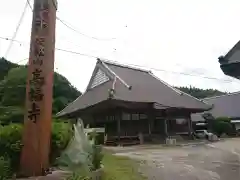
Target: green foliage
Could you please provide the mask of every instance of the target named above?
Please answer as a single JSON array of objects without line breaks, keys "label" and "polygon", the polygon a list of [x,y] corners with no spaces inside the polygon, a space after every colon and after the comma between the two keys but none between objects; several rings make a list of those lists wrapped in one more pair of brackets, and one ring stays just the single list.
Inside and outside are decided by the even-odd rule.
[{"label": "green foliage", "polygon": [[16,124],[11,124],[11,125],[0,127],[0,156],[7,157],[9,157],[11,161],[11,168],[15,171],[18,169],[20,160],[20,154],[22,146],[21,140],[22,138],[22,129],[23,131],[22,125]]},{"label": "green foliage", "polygon": [[[5,60],[0,59],[0,124],[4,124],[4,125],[8,124],[12,122],[18,122],[23,123],[23,116],[24,112],[23,110],[25,105],[26,89],[27,70],[27,66],[20,66],[9,62]],[[67,79],[58,73],[54,73],[53,96],[53,107],[52,111],[54,114],[60,111],[69,103],[76,99],[76,98],[82,94],[74,87],[70,83]]]},{"label": "green foliage", "polygon": [[[24,119],[24,114],[26,91],[27,66],[21,66],[12,63],[2,58],[0,61],[0,156],[9,157],[12,170],[14,172],[18,169],[20,160],[20,153],[22,145],[21,143],[22,137],[22,126]],[[67,79],[58,73],[54,73],[53,98],[53,113],[59,112],[61,110],[69,103],[76,99],[76,98],[82,94],[75,88],[71,85]],[[53,123],[52,128],[52,132],[51,151],[50,158],[53,162],[61,153],[66,147],[68,143],[72,136],[72,129],[70,124],[59,120]],[[21,123],[19,124],[13,124],[15,123]]]},{"label": "green foliage", "polygon": [[104,173],[102,179],[103,180],[144,180],[145,178],[140,174],[138,170],[139,166],[139,163],[126,157],[120,156],[116,156],[106,152],[105,151],[103,161],[104,169]]},{"label": "green foliage", "polygon": [[226,93],[213,89],[206,89],[206,90],[198,88],[193,87],[189,86],[191,87],[175,87],[178,89],[197,98],[202,99],[208,97],[217,96],[226,94]]},{"label": "green foliage", "polygon": [[93,165],[92,170],[96,170],[100,168],[101,168],[103,156],[102,150],[102,146],[98,145],[95,145],[94,143],[93,147],[92,162]]},{"label": "green foliage", "polygon": [[56,113],[62,110],[66,105],[75,100],[75,99],[81,95],[81,94],[76,88],[72,86],[68,80],[63,76],[57,73],[55,73],[54,76],[53,97],[54,101],[53,102],[53,113]]},{"label": "green foliage", "polygon": [[92,170],[95,170],[100,168],[102,163],[103,156],[102,151],[102,147],[103,146],[99,145],[99,134],[95,132],[97,131],[93,131],[88,133],[88,139],[91,141],[93,141],[92,148],[93,149],[92,156]]},{"label": "green foliage", "polygon": [[[5,78],[0,83],[0,94],[2,94],[1,99],[1,104],[4,106],[24,106],[26,94],[26,88],[25,88],[27,76],[27,67],[21,66],[16,68],[11,69]],[[57,105],[55,106],[57,107],[54,106],[54,111],[59,111],[63,108],[70,102],[74,100],[79,96],[82,94],[73,87],[67,79],[61,75],[57,73],[54,74],[53,95],[53,100],[54,98],[53,105]]]},{"label": "green foliage", "polygon": [[227,117],[217,117],[216,119],[217,121],[221,121],[225,122],[230,123],[231,119]]},{"label": "green foliage", "polygon": [[0,180],[5,180],[9,178],[11,174],[10,162],[9,158],[1,156],[0,157]]},{"label": "green foliage", "polygon": [[12,62],[5,60],[7,59],[1,58],[0,59],[0,82],[3,78],[4,80],[4,78],[7,74],[9,70],[18,66],[17,64],[11,63]]},{"label": "green foliage", "polygon": [[[4,126],[0,126],[0,156],[6,157],[10,157],[11,168],[13,172],[17,171],[19,167],[20,157],[22,145],[22,139],[23,125],[19,124],[9,124],[11,125]],[[55,123],[54,121],[52,128],[51,154],[50,158],[53,162],[61,153],[66,147],[71,138],[72,134],[71,125],[68,123],[61,123],[59,122]]]},{"label": "green foliage", "polygon": [[223,134],[231,135],[234,134],[234,129],[231,124],[230,121],[229,121],[225,119],[221,120],[214,120],[212,123],[212,130],[217,136],[221,136]]},{"label": "green foliage", "polygon": [[19,107],[11,106],[6,107],[2,106],[1,108],[0,106],[0,125],[7,125],[11,123],[23,123],[24,119],[24,109]]},{"label": "green foliage", "polygon": [[51,155],[50,155],[52,163],[57,157],[59,157],[60,156],[62,151],[66,148],[69,142],[73,135],[72,128],[71,129],[71,124],[69,123],[58,122],[54,122],[52,125],[52,129],[51,146]]},{"label": "green foliage", "polygon": [[81,123],[76,124],[78,125],[74,125],[74,135],[71,141],[66,149],[62,154],[57,160],[58,166],[69,171],[71,171],[75,172],[81,169],[84,169],[89,171],[92,165],[92,148],[91,143],[88,139],[84,131],[83,126]]},{"label": "green foliage", "polygon": [[3,94],[1,98],[1,105],[4,106],[18,106],[23,107],[25,103],[25,96],[26,92],[25,88],[27,75],[27,71],[25,67],[16,67],[18,68],[14,68],[9,71],[7,76],[0,82],[0,93]]}]

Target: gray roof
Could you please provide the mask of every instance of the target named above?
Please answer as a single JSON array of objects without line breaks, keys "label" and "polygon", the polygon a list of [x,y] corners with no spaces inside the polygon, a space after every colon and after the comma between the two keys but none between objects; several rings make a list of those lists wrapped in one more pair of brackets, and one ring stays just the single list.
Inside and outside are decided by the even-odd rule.
[{"label": "gray roof", "polygon": [[[233,93],[225,95],[212,97],[203,99],[206,103],[214,105],[212,109],[207,112],[209,112],[215,117],[224,117],[235,118],[239,118],[240,116],[240,92],[235,92],[237,93]],[[202,113],[198,113],[196,114],[192,114],[192,120],[195,121],[201,121],[205,120],[201,117]]]},{"label": "gray roof", "polygon": [[240,65],[240,41],[238,41],[234,46],[225,56],[221,56],[217,59],[219,59],[220,66],[223,72],[227,75],[235,78],[240,79],[240,75],[239,71]]},{"label": "gray roof", "polygon": [[240,41],[238,41],[234,46],[224,57],[225,60],[226,58],[227,63],[233,63],[240,62]]},{"label": "gray roof", "polygon": [[199,111],[203,111],[207,110],[212,107],[198,99],[193,97],[174,88],[165,82],[161,80],[155,76],[149,71],[132,67],[103,60],[99,60],[97,63],[96,68],[99,67],[112,77],[109,81],[102,84],[93,88],[87,89],[85,93],[70,104],[67,107],[57,114],[59,116],[63,116],[83,109],[89,107],[98,103],[109,99],[109,91],[113,86],[115,80],[115,94],[112,99],[125,101],[132,102],[140,102],[155,103],[163,107],[168,107],[185,108],[194,110]]}]

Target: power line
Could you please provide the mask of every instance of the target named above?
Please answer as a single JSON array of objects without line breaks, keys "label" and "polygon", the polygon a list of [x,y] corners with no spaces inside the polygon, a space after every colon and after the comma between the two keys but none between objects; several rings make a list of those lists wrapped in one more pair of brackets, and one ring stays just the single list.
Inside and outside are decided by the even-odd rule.
[{"label": "power line", "polygon": [[[55,50],[57,50],[69,53],[76,54],[89,57],[96,58],[100,58],[97,56],[95,56],[87,54],[82,53],[69,50],[59,48],[55,48]],[[20,45],[24,45],[25,47],[26,43],[21,41],[15,40],[14,41],[16,42],[20,44]],[[9,41],[7,40],[11,40],[13,39],[2,37],[0,37],[0,38]],[[66,41],[72,43],[74,42],[68,41]]]},{"label": "power line", "polygon": [[[199,77],[212,80],[218,80],[228,82],[234,82],[231,80],[220,79],[215,77],[201,76],[193,74],[181,72],[171,71],[157,68],[149,67],[141,65],[132,64],[126,63],[122,63],[126,65],[138,67],[152,70],[156,71],[169,72],[174,74],[178,74],[188,76]],[[110,62],[117,63],[118,63],[120,62],[114,61],[111,60]]]},{"label": "power line", "polygon": [[84,56],[90,57],[93,58],[100,58],[97,56],[91,55],[82,53],[69,50],[57,48],[54,49],[65,52],[79,55]]},{"label": "power line", "polygon": [[85,37],[90,38],[95,40],[104,41],[114,40],[117,38],[100,38],[92,36],[87,35],[77,30],[69,25],[69,23],[66,23],[68,22],[62,20],[61,18],[57,17],[55,18],[58,20],[65,26],[71,30]]},{"label": "power line", "polygon": [[[213,77],[203,76],[196,75],[182,72],[178,72],[172,71],[161,69],[155,68],[144,66],[134,64],[130,64],[128,63],[127,65],[135,66],[138,67],[147,68],[155,71],[168,72],[175,74],[179,74],[187,76],[197,77],[201,77],[201,78],[213,80],[218,80],[226,82],[234,82],[230,80],[226,80]],[[91,36],[85,34],[81,32],[80,32],[74,28],[70,26],[67,22],[62,20],[61,18],[57,17],[55,18],[60,21],[63,25],[75,32],[79,34],[88,38],[91,38],[97,40],[112,40],[117,38],[104,39]],[[69,50],[57,48],[55,49],[61,51],[65,52],[79,55],[84,56],[95,58],[97,58],[99,57],[87,54],[76,52]],[[29,1],[30,0],[27,0],[27,5],[31,8],[29,9],[33,10]],[[18,42],[20,41],[15,41]],[[124,64],[126,64],[125,62]]]},{"label": "power line", "polygon": [[28,5],[33,12],[33,9],[31,5],[29,0],[27,0]]},{"label": "power line", "polygon": [[0,37],[0,39],[7,40],[11,40],[11,41],[19,43],[21,45],[23,44],[19,41],[11,38],[4,37]]},{"label": "power line", "polygon": [[[140,65],[133,64],[129,63],[123,63],[126,65],[133,66],[137,67],[151,70],[155,71],[164,72],[168,73],[181,75],[195,77],[206,79],[213,80],[221,81],[225,83],[229,83],[234,82],[231,80],[221,79],[214,77],[205,76],[201,76],[193,74],[181,72],[172,71],[168,70],[162,69],[151,67]],[[78,52],[70,50],[59,48],[55,48],[56,50],[68,53],[84,56],[92,58],[96,58],[96,59],[100,57],[98,56],[96,56],[88,54]],[[109,61],[112,62],[120,64],[124,64],[122,63],[120,63],[116,61]],[[5,40],[10,40],[6,38],[5,38]],[[22,44],[24,44],[23,41]],[[18,42],[20,42],[19,40]]]},{"label": "power line", "polygon": [[[117,38],[107,38],[109,39],[105,38],[100,38],[92,36],[90,36],[77,30],[69,25],[69,23],[68,23],[57,16],[56,19],[60,21],[64,26],[77,33],[85,37],[90,38],[96,40],[100,40],[104,41],[113,40]],[[29,0],[27,0],[28,4],[28,5],[33,12],[33,8],[30,3]],[[52,0],[52,2],[55,7],[56,8],[57,8],[55,2]]]},{"label": "power line", "polygon": [[11,37],[11,41],[7,50],[5,54],[5,57],[7,57],[10,51],[13,44],[13,40],[15,39],[21,24],[25,15],[28,4],[28,0],[27,0],[20,18],[15,31],[12,38]]},{"label": "power line", "polygon": [[[172,71],[161,69],[150,67],[144,66],[133,64],[124,63],[125,65],[136,66],[134,67],[139,67],[152,70],[157,71],[159,71],[169,73],[175,74],[188,76],[197,77],[205,79],[214,80],[223,81],[221,82],[229,83],[233,82],[232,80],[218,79],[220,78],[206,76],[202,76],[186,73],[182,72],[178,72]],[[93,58],[100,58],[97,56],[95,56],[87,54],[77,52],[64,49],[55,48],[57,49],[55,50],[59,50],[65,52],[79,55],[84,56],[90,57]],[[118,63],[120,62],[115,61],[111,61],[113,62]]]}]

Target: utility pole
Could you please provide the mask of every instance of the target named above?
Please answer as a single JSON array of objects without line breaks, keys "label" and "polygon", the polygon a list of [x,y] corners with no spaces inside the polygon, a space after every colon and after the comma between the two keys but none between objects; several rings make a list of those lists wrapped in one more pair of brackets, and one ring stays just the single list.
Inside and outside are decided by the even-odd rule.
[{"label": "utility pole", "polygon": [[20,171],[21,175],[29,177],[32,176],[37,176],[44,175],[45,171],[49,168],[49,161],[50,145],[51,131],[52,109],[52,92],[53,84],[54,62],[55,40],[55,30],[56,18],[57,0],[34,0],[32,26],[30,50],[28,69],[28,75],[26,89],[26,106],[24,123],[23,142],[22,155],[21,153]]}]

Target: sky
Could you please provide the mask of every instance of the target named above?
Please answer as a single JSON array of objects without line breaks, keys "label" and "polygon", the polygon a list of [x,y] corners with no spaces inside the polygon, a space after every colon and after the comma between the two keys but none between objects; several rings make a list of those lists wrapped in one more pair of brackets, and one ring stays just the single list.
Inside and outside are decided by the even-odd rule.
[{"label": "sky", "polygon": [[[205,89],[209,88],[218,89],[222,91],[233,92],[240,90],[240,81],[224,75],[219,66],[218,57],[227,53],[240,38],[240,25],[239,21],[240,17],[240,0],[235,0],[125,0],[58,0],[58,7],[57,16],[64,21],[70,26],[85,35],[84,36],[68,28],[58,20],[56,26],[56,47],[63,49],[80,53],[85,55],[69,53],[55,50],[55,70],[66,77],[76,88],[84,92],[96,63],[96,57],[104,58],[122,63],[133,64],[143,66],[147,69],[151,69],[153,73],[161,79],[174,86],[192,86]],[[16,40],[20,41],[20,43],[15,42],[6,57],[6,52],[10,42],[0,38],[0,55],[5,57],[10,61],[25,64],[29,55],[29,48],[32,13],[28,6],[26,13],[16,36]],[[0,0],[0,37],[11,38],[13,35],[27,0]],[[208,77],[217,79],[207,79]],[[31,4],[34,0],[30,0]]]}]

